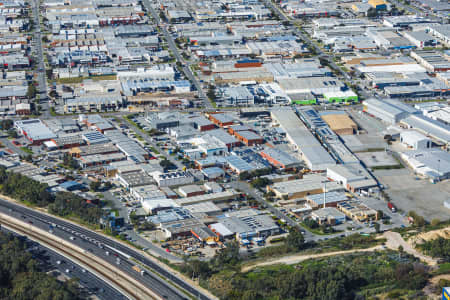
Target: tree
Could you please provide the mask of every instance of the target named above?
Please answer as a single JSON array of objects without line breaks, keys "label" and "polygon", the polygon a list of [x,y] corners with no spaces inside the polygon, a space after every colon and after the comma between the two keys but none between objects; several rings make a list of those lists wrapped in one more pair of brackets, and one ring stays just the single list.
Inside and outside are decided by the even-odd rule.
[{"label": "tree", "polygon": [[164,158],[164,159],[159,162],[161,163],[159,163],[162,168],[164,168],[164,170],[171,169],[175,167],[176,167],[171,161],[166,158]]},{"label": "tree", "polygon": [[211,85],[213,84],[209,85],[208,92],[207,90],[207,95],[210,100],[215,101],[217,97],[216,96],[216,89],[215,85]]},{"label": "tree", "polygon": [[110,181],[106,181],[104,184],[104,188],[107,190],[111,189],[113,185],[112,184]]},{"label": "tree", "polygon": [[30,99],[35,98],[37,92],[36,88],[34,84],[34,82],[28,85],[27,96]]},{"label": "tree", "polygon": [[431,224],[434,228],[434,226],[438,226],[439,225],[441,221],[439,219],[435,218],[431,220]]},{"label": "tree", "polygon": [[89,186],[91,191],[95,191],[94,192],[98,191],[101,185],[101,182],[99,181],[91,181]]},{"label": "tree", "polygon": [[404,249],[402,245],[399,245],[398,247],[399,257],[400,259],[404,251]]},{"label": "tree", "polygon": [[4,130],[8,130],[12,128],[14,123],[13,120],[9,119],[5,119],[1,121],[1,129]]},{"label": "tree", "polygon": [[8,132],[8,136],[11,138],[17,138],[18,136],[17,132],[13,129],[9,129]]},{"label": "tree", "polygon": [[77,169],[79,167],[78,164],[78,163],[70,154],[66,153],[65,153],[63,157],[63,165],[69,168],[73,169]]},{"label": "tree", "polygon": [[295,229],[293,230],[291,230],[291,231],[286,238],[285,242],[286,246],[294,251],[297,251],[303,249],[305,245],[305,242],[303,234],[299,231]]},{"label": "tree", "polygon": [[227,265],[232,266],[236,265],[240,260],[239,247],[239,245],[237,241],[233,241],[225,244],[226,247],[217,253],[214,257],[212,261],[213,267],[214,265],[216,269],[220,269]]}]

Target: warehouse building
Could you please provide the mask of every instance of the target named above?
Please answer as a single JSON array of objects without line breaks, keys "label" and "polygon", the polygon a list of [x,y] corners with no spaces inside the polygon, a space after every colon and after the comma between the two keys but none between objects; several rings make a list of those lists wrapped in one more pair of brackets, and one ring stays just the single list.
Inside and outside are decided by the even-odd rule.
[{"label": "warehouse building", "polygon": [[264,142],[264,138],[263,138],[254,132],[253,131],[245,130],[243,131],[238,131],[234,133],[234,134],[238,140],[244,143],[244,144],[248,146],[252,146],[265,143]]},{"label": "warehouse building", "polygon": [[117,174],[117,176],[116,176],[120,183],[122,185],[126,188],[129,189],[134,187],[150,185],[154,182],[151,176],[147,175],[147,173],[143,172],[128,172],[130,173],[125,173]]},{"label": "warehouse building", "polygon": [[181,198],[175,199],[175,201],[178,205],[183,206],[189,205],[206,202],[210,201],[214,203],[228,202],[229,201],[235,200],[239,198],[241,194],[236,191],[232,189],[231,190],[227,190],[217,193],[211,193],[195,196],[185,198]]},{"label": "warehouse building", "polygon": [[410,106],[406,105],[399,101],[390,99],[382,100],[373,98],[365,101],[363,103],[364,108],[363,111],[375,117],[380,119],[385,122],[391,124],[395,124],[413,114],[420,114],[420,112]]},{"label": "warehouse building", "polygon": [[345,87],[345,84],[340,81],[336,78],[332,77],[312,77],[308,78],[283,78],[278,80],[280,86],[288,95],[292,94],[307,93],[312,93],[316,95],[322,95],[327,93],[338,92],[342,91]]},{"label": "warehouse building", "polygon": [[115,162],[126,160],[126,156],[124,154],[120,153],[113,153],[109,154],[96,154],[85,156],[81,156],[77,159],[78,163],[82,168],[86,168],[99,167]]},{"label": "warehouse building", "polygon": [[444,123],[430,118],[422,115],[416,114],[418,115],[411,115],[401,120],[401,124],[405,126],[410,129],[414,129],[443,143],[447,145],[450,143],[450,126]]},{"label": "warehouse building", "polygon": [[[273,191],[278,199],[292,199],[303,198],[309,195],[318,194],[325,192],[325,182],[327,182],[327,178],[323,176],[315,174],[309,174],[311,175],[306,175],[301,179],[275,183],[271,186],[267,187],[268,191]],[[329,192],[335,191],[339,191],[344,190],[342,186],[336,182],[328,182],[326,185],[326,191]]]},{"label": "warehouse building", "polygon": [[359,192],[362,190],[366,190],[370,188],[378,185],[377,181],[369,174],[365,168],[358,164],[348,164],[346,165],[340,165],[330,166],[327,170],[327,178],[343,186],[348,190],[352,192]]},{"label": "warehouse building", "polygon": [[294,147],[294,149],[298,150],[301,155],[301,157],[305,162],[308,168],[313,171],[321,171],[326,170],[326,167],[337,164],[331,156],[323,147],[307,128],[292,109],[284,109],[282,110],[272,110],[271,115],[273,120],[280,124],[280,127],[286,132],[286,136],[289,141]]},{"label": "warehouse building", "polygon": [[165,198],[165,194],[154,184],[149,184],[151,185],[146,185],[134,186],[130,188],[130,191],[133,197],[140,202],[142,202],[146,200],[150,200],[157,199]]},{"label": "warehouse building", "polygon": [[48,141],[57,137],[41,120],[37,119],[30,119],[26,120],[18,120],[14,122],[14,126],[18,129],[19,133],[25,136],[32,144],[39,145],[46,141]]},{"label": "warehouse building", "polygon": [[190,197],[197,196],[205,194],[205,191],[198,185],[186,185],[178,188],[178,190],[179,194],[183,197]]},{"label": "warehouse building", "polygon": [[330,103],[341,103],[358,102],[358,95],[354,92],[351,90],[347,90],[345,91],[335,91],[327,92],[323,93],[323,97]]},{"label": "warehouse building", "polygon": [[348,199],[345,193],[346,192],[341,192],[335,191],[331,192],[327,191],[329,192],[324,193],[309,195],[305,197],[306,200],[312,209],[315,209],[329,207],[336,207],[339,202],[345,201]]},{"label": "warehouse building", "polygon": [[358,127],[356,123],[346,114],[336,114],[330,113],[328,114],[322,114],[321,117],[336,134],[341,135],[352,135],[357,131]]},{"label": "warehouse building", "polygon": [[189,184],[194,182],[194,177],[188,172],[184,171],[180,171],[164,173],[157,171],[150,174],[156,182],[157,183],[159,187],[163,187],[174,186]]},{"label": "warehouse building", "polygon": [[450,157],[449,153],[439,149],[423,149],[419,150],[409,151],[401,153],[401,158],[413,169],[415,173],[428,178],[433,182],[444,180],[450,178]]},{"label": "warehouse building", "polygon": [[273,166],[280,169],[286,170],[299,167],[301,166],[301,162],[287,153],[281,150],[274,148],[267,147],[259,153],[264,159],[265,159]]},{"label": "warehouse building", "polygon": [[414,131],[402,131],[400,134],[400,141],[408,147],[409,147],[415,150],[419,150],[424,149],[431,148],[432,144],[432,141],[424,135],[418,132]]},{"label": "warehouse building", "polygon": [[178,206],[175,202],[174,200],[163,197],[162,198],[146,199],[141,202],[142,207],[147,214],[151,214],[152,215],[160,211],[171,209]]},{"label": "warehouse building", "polygon": [[236,123],[237,121],[237,119],[229,114],[223,113],[215,113],[209,115],[209,119],[215,124],[220,127],[225,127],[230,126]]}]

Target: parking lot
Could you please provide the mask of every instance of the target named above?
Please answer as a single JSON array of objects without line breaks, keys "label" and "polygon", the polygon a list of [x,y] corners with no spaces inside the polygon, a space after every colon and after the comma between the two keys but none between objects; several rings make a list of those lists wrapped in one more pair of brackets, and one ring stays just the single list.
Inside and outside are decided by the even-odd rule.
[{"label": "parking lot", "polygon": [[448,219],[450,215],[450,211],[443,206],[443,201],[449,199],[450,195],[450,184],[446,181],[433,184],[427,180],[418,178],[408,168],[394,170],[381,170],[373,172],[375,175],[386,188],[386,192],[391,198],[393,203],[399,208],[406,212],[413,210],[421,213],[429,221],[434,218],[438,218],[442,220]]}]

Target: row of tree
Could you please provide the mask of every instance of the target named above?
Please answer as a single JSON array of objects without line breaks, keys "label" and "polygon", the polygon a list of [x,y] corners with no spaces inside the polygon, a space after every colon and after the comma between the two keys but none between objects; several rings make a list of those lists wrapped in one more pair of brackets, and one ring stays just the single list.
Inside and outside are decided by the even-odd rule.
[{"label": "row of tree", "polygon": [[87,203],[85,199],[72,193],[66,192],[58,192],[54,194],[50,193],[48,189],[48,185],[40,183],[30,178],[19,173],[7,172],[5,168],[0,167],[0,192],[5,195],[9,196],[23,202],[41,207],[48,207],[50,212],[61,216],[74,216],[90,224],[98,224],[99,220],[102,215],[102,209],[95,205]]}]

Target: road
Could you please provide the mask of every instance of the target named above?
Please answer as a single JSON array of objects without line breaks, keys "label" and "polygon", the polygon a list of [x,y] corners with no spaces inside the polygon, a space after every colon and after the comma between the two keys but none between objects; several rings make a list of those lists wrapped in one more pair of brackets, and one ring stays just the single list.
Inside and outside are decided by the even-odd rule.
[{"label": "road", "polygon": [[[123,263],[117,266],[121,271],[125,272],[163,297],[176,300],[181,299],[187,299],[187,296],[166,281],[171,281],[200,299],[211,299],[212,297],[203,293],[196,287],[192,285],[160,265],[156,263],[136,250],[119,242],[113,240],[103,235],[75,224],[60,219],[28,208],[4,199],[0,199],[0,211],[5,213],[13,217],[24,219],[41,229],[48,230],[50,225],[57,225],[53,229],[53,234],[90,252],[111,264],[115,264],[118,256]],[[132,269],[133,264],[128,258],[138,261],[149,269],[148,276],[143,277]],[[106,253],[106,249],[110,249],[110,253]],[[70,239],[71,235],[75,240]],[[161,279],[160,276],[166,279]]]},{"label": "road", "polygon": [[[91,294],[95,294],[100,300],[119,299],[128,299],[118,291],[97,276],[73,262],[54,251],[38,243],[28,240],[27,239],[27,244],[29,247],[30,252],[36,260],[42,262],[41,268],[46,272],[53,271],[58,271],[65,276],[72,278],[78,278],[81,286]],[[16,236],[21,236],[2,227],[1,231],[12,234]],[[69,269],[69,273],[65,272]]]},{"label": "road", "polygon": [[195,87],[198,92],[198,96],[203,102],[206,109],[214,109],[208,98],[205,94],[199,82],[192,72],[190,68],[188,63],[184,60],[177,47],[175,43],[173,38],[167,29],[167,24],[162,21],[159,15],[149,0],[143,0],[143,4],[151,14],[156,23],[161,30],[167,42],[170,49],[174,55],[176,60],[181,64],[184,73],[188,79]]},{"label": "road", "polygon": [[125,118],[121,118],[132,127],[135,132],[139,135],[150,145],[155,149],[162,155],[163,155],[179,169],[183,169],[184,165],[173,157],[169,155],[154,142],[148,134],[143,132],[134,124],[130,122]]},{"label": "road", "polygon": [[36,56],[38,69],[37,74],[38,89],[40,96],[40,104],[42,108],[41,111],[43,117],[48,118],[51,116],[47,93],[47,83],[46,79],[44,58],[43,51],[41,31],[39,16],[39,1],[36,0],[32,2],[33,21],[35,25],[33,41],[35,41]]},{"label": "road", "polygon": [[5,138],[0,138],[0,141],[5,147],[10,149],[16,153],[21,156],[25,156],[28,154],[21,149],[13,144],[12,143],[9,139]]}]

